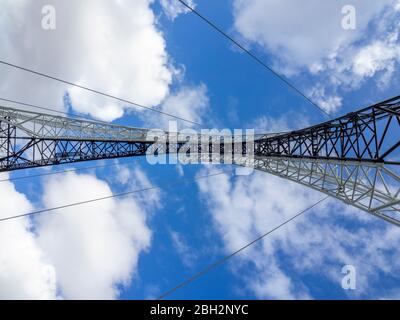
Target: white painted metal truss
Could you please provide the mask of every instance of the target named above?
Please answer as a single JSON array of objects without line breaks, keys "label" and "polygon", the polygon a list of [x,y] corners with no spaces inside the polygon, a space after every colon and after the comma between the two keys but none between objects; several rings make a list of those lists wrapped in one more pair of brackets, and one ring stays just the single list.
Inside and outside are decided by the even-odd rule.
[{"label": "white painted metal truss", "polygon": [[19,132],[19,136],[23,132],[27,137],[41,139],[74,140],[90,140],[113,141],[144,141],[149,130],[105,123],[105,122],[87,120],[40,113],[31,111],[27,111],[1,106],[0,107],[0,117],[3,123],[7,123],[16,128]]},{"label": "white painted metal truss", "polygon": [[[189,135],[194,142],[203,137],[208,139],[213,137],[212,133],[208,134],[180,133],[164,131],[160,129],[154,129],[154,130],[120,125],[74,117],[68,117],[23,110],[2,106],[0,106],[0,117],[3,129],[8,124],[17,130],[19,138],[26,137],[47,140],[52,139],[56,140],[93,141],[143,142],[154,142],[154,137],[161,141],[171,140],[171,136],[178,138],[180,143],[186,142]],[[246,139],[246,137],[241,137],[223,136],[218,133],[215,137],[221,138],[222,137],[236,139]],[[258,135],[254,138],[264,137],[266,135]]]},{"label": "white painted metal truss", "polygon": [[400,227],[400,176],[387,165],[358,162],[327,160],[300,159],[296,158],[273,157],[257,158],[244,158],[240,161],[235,160],[236,164],[249,167],[275,175],[298,183],[338,199],[348,204],[360,209],[394,224]]},{"label": "white painted metal truss", "polygon": [[[121,157],[142,156],[156,145],[156,140],[149,139],[148,134],[150,130],[117,125],[100,122],[21,110],[0,106],[0,171],[8,171],[33,167],[102,159],[108,159]],[[195,135],[193,142],[197,146],[192,149],[200,153],[197,159],[202,158],[203,162],[224,163],[232,163],[257,169],[301,184],[324,193],[394,224],[400,227],[400,178],[393,166],[379,162],[337,160],[322,158],[315,159],[309,158],[271,155],[251,156],[255,148],[252,141],[249,145],[234,141],[233,152],[236,158],[232,159],[226,158],[232,155],[232,146],[224,148],[199,148],[200,135]],[[168,146],[158,152],[170,153],[174,150],[185,150],[184,141],[171,140],[173,133],[169,133]],[[213,154],[217,150],[221,154]],[[397,144],[390,149],[396,149]]]}]

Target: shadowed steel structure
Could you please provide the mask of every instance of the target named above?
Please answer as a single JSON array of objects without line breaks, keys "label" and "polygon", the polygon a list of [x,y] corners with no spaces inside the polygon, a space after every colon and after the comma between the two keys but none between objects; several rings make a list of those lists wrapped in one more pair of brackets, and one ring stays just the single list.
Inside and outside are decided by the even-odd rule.
[{"label": "shadowed steel structure", "polygon": [[[254,168],[301,184],[329,195],[394,224],[400,226],[400,178],[396,171],[399,166],[400,126],[400,96],[346,115],[342,117],[300,130],[285,133],[258,135],[250,145],[234,139],[220,138],[221,143],[217,150],[208,142],[204,143],[201,135],[192,136],[190,143],[193,148],[183,149],[188,154],[195,150],[200,153],[199,158],[220,163],[230,163],[225,160],[233,157],[231,163]],[[164,133],[166,142],[164,149],[158,145],[159,140],[146,129],[136,128],[16,109],[7,107],[0,107],[0,171],[6,171],[84,161],[146,155],[147,152],[156,153],[172,153],[187,147],[186,140],[171,139],[177,133]],[[241,154],[237,159],[234,154]]]},{"label": "shadowed steel structure", "polygon": [[342,117],[329,121],[304,129],[286,133],[271,137],[262,138],[257,141],[255,151],[256,156],[283,156],[297,158],[347,160],[387,163],[394,162],[391,156],[400,145],[400,96],[394,98],[346,115]]},{"label": "shadowed steel structure", "polygon": [[252,166],[256,169],[293,181],[336,198],[348,204],[358,208],[394,224],[400,227],[400,176],[388,166],[366,162],[343,161],[276,157],[272,157],[260,158],[256,157],[237,164],[248,166]]}]

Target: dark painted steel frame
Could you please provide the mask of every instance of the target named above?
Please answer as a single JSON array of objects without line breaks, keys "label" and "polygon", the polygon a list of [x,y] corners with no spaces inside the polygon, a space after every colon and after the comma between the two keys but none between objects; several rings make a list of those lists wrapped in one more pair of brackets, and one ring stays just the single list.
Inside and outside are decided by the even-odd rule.
[{"label": "dark painted steel frame", "polygon": [[388,163],[392,162],[388,159],[400,145],[400,95],[393,98],[333,120],[329,121],[304,129],[281,134],[270,137],[261,137],[255,141],[255,156],[279,156],[299,158],[343,160]]},{"label": "dark painted steel frame", "polygon": [[[389,157],[400,147],[400,96],[399,96],[330,121],[301,130],[270,136],[263,135],[255,141],[254,148],[255,156],[262,157],[276,156],[297,158],[327,160],[345,160],[382,163],[390,163]],[[19,129],[12,125],[9,118],[0,119],[0,171],[9,171],[27,168],[95,160],[137,156],[143,156],[155,142],[131,141],[104,141],[96,139],[60,139],[29,137],[20,133]],[[181,148],[183,144],[170,143],[165,150],[159,151],[169,153],[170,149],[175,151]],[[199,153],[211,153],[217,151],[203,146],[198,144]],[[229,152],[222,143],[219,149],[221,155]],[[243,143],[239,152],[246,156],[247,146]],[[237,153],[238,144],[231,147]],[[388,139],[389,135],[392,140]]]}]

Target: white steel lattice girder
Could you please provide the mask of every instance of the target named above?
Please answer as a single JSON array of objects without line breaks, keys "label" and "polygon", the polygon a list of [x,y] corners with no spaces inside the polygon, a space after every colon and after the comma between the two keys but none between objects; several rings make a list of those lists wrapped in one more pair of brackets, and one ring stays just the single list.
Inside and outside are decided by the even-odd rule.
[{"label": "white steel lattice girder", "polygon": [[3,124],[7,123],[16,128],[19,132],[18,136],[24,136],[32,138],[41,139],[74,140],[120,141],[144,141],[149,130],[105,123],[103,122],[86,120],[75,118],[70,118],[59,116],[34,112],[5,107],[0,107],[0,118]]},{"label": "white steel lattice girder", "polygon": [[[235,142],[233,147],[235,154],[243,156],[234,159],[233,163],[244,166],[248,166],[301,184],[329,195],[397,225],[400,226],[400,177],[378,152],[371,153],[369,147],[362,153],[357,153],[358,146],[354,139],[358,138],[366,141],[373,141],[385,154],[393,156],[399,147],[400,106],[398,97],[359,112],[357,116],[353,114],[332,121],[333,129],[345,120],[346,136],[338,131],[339,142],[344,145],[343,150],[353,149],[351,159],[360,158],[356,161],[343,159],[329,159],[327,152],[318,155],[318,150],[301,137],[298,150],[303,150],[304,154],[290,151],[288,156],[288,146],[282,145],[282,154],[276,154],[280,149],[274,149],[272,154],[268,154],[269,143],[287,138],[290,133],[257,136],[255,143],[250,146]],[[143,156],[155,146],[155,140],[149,140],[148,134],[150,130],[66,117],[21,110],[0,106],[0,172],[41,166],[120,157]],[[194,142],[200,158],[217,163],[232,163],[229,159],[230,148],[220,147],[218,155],[213,154],[215,149],[202,148]],[[370,132],[374,128],[371,123],[384,120],[383,131],[372,135],[373,139],[365,140],[366,135],[358,135],[359,129]],[[316,126],[294,133],[293,138],[301,135],[314,137],[314,130],[330,130],[325,122],[322,126]],[[176,140],[158,151],[168,153],[179,149],[185,142]],[[260,141],[266,144],[266,154],[259,153]],[[355,121],[362,121],[361,126],[355,125]],[[199,141],[200,135],[196,135],[194,141]],[[349,138],[348,144],[343,144],[345,138]],[[255,150],[255,157],[248,156]],[[335,158],[339,155],[335,153],[331,156]],[[368,127],[364,124],[369,118]],[[303,142],[306,147],[301,149]],[[378,133],[381,138],[377,140]]]},{"label": "white steel lattice girder", "polygon": [[299,159],[293,158],[271,157],[263,158],[261,157],[242,159],[240,162],[236,161],[236,164],[249,167],[272,174],[276,176],[296,182],[313,189],[324,193],[394,224],[400,227],[400,176],[388,166],[381,164],[327,160]]}]

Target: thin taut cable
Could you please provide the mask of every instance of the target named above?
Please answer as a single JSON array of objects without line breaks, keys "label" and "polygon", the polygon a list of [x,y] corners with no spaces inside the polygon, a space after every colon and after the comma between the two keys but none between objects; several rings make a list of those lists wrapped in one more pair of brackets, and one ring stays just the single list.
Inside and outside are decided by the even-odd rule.
[{"label": "thin taut cable", "polygon": [[2,101],[10,103],[28,107],[37,109],[42,110],[49,111],[64,115],[64,116],[73,117],[74,119],[88,121],[95,121],[100,123],[109,124],[108,122],[100,121],[92,118],[88,116],[80,115],[71,112],[67,112],[59,110],[52,108],[40,106],[36,104],[29,103],[15,100],[2,97],[0,97],[0,101]]},{"label": "thin taut cable", "polygon": [[219,33],[239,48],[253,59],[259,64],[268,70],[281,80],[293,90],[303,97],[307,101],[315,107],[321,112],[327,116],[330,117],[329,113],[319,106],[306,95],[290,82],[284,77],[277,72],[250,51],[247,49],[236,40],[234,39],[225,32],[212,21],[199,12],[184,1],[182,0],[177,0],[189,10],[209,25]]},{"label": "thin taut cable", "polygon": [[183,179],[181,180],[163,187],[161,186],[155,186],[119,193],[114,194],[107,196],[91,199],[59,206],[57,207],[47,208],[31,212],[16,215],[2,218],[0,218],[0,222],[3,222],[24,217],[28,217],[38,215],[44,213],[58,210],[77,206],[90,203],[101,201],[109,199],[131,195],[137,193],[152,190],[161,189],[174,186],[185,183],[191,182],[210,177],[215,176],[221,175],[227,173],[224,171],[220,171],[215,173],[196,177],[192,179]]},{"label": "thin taut cable", "polygon": [[157,300],[161,300],[165,298],[177,290],[191,283],[204,275],[212,270],[228,261],[228,260],[246,249],[256,243],[263,239],[272,233],[276,231],[290,222],[294,220],[321,203],[329,198],[329,196],[326,196],[311,206],[298,213],[271,230],[262,235],[254,240],[243,246],[237,250],[211,264],[185,281],[182,282],[173,288],[164,293],[160,296],[159,296]]},{"label": "thin taut cable", "polygon": [[[123,166],[123,165],[136,162],[136,160],[132,161],[128,161],[120,163],[119,162],[115,162],[110,164],[106,164],[91,166],[77,168],[73,169],[69,169],[58,171],[54,171],[36,174],[16,177],[4,179],[0,179],[0,183],[4,182],[20,180],[33,178],[45,176],[49,176],[58,174],[88,170],[100,168]],[[31,169],[39,168],[43,168],[41,167],[35,167]]]},{"label": "thin taut cable", "polygon": [[88,91],[94,93],[125,103],[141,108],[152,111],[183,121],[200,126],[201,124],[169,113],[150,107],[139,104],[130,100],[118,97],[114,95],[110,94],[91,88],[74,83],[54,76],[50,75],[31,69],[27,68],[2,60],[0,60],[0,64],[2,64],[14,68],[33,74],[53,80],[62,83]]}]

